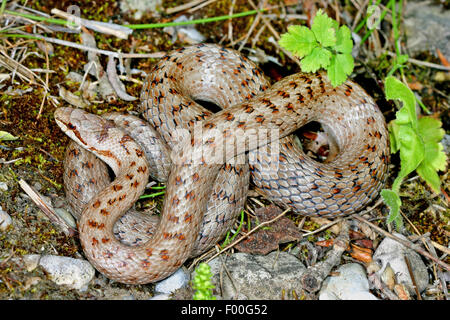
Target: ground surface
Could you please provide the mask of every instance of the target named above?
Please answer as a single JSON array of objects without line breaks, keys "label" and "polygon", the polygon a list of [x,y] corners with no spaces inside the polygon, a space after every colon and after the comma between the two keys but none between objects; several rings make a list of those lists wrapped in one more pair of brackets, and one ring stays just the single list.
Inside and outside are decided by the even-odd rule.
[{"label": "ground surface", "polygon": [[[66,236],[42,214],[19,187],[18,180],[23,179],[58,205],[63,205],[64,194],[62,186],[62,160],[68,139],[59,129],[53,119],[55,104],[49,101],[54,98],[60,106],[69,105],[58,96],[58,84],[75,93],[79,86],[64,79],[70,71],[82,72],[87,56],[83,51],[54,44],[54,53],[47,58],[35,40],[2,38],[1,46],[11,52],[11,46],[26,47],[28,52],[37,52],[39,56],[30,54],[21,64],[31,69],[40,68],[52,70],[47,79],[44,73],[39,76],[48,82],[49,92],[40,112],[44,91],[43,87],[31,85],[17,78],[1,87],[0,128],[19,138],[14,141],[0,141],[0,182],[6,182],[7,191],[0,191],[0,207],[13,218],[13,223],[6,232],[0,232],[0,270],[0,299],[125,299],[131,296],[137,299],[151,297],[152,286],[129,286],[111,282],[100,275],[96,278],[85,292],[66,289],[53,283],[39,267],[30,273],[14,258],[33,253],[44,253],[80,258],[82,251],[77,238]],[[408,230],[422,234],[429,231],[432,241],[448,246],[448,200],[445,195],[450,192],[448,174],[441,174],[443,195],[435,195],[419,178],[411,176],[402,189],[403,213],[412,223],[405,223]],[[445,82],[435,81],[436,70],[408,64],[405,74],[406,79],[417,87],[416,91],[433,113],[442,117],[444,129],[449,127],[448,106],[448,89]],[[128,40],[119,40],[111,36],[95,33],[98,49],[129,52],[132,46],[139,52],[152,52],[165,51],[185,45],[181,40],[171,43],[171,36],[159,29],[136,31]],[[355,80],[375,97],[388,122],[394,118],[395,105],[384,101],[380,82],[391,65],[391,57],[362,53],[355,69]],[[125,21],[135,22],[120,13],[115,1],[80,1],[81,17],[99,21],[110,21],[121,24]],[[297,71],[298,67],[267,40],[273,35],[266,28],[254,44],[269,56],[277,57],[283,66],[264,65],[263,69],[272,80]],[[197,30],[207,38],[207,42],[228,44],[229,23],[224,21],[196,26]],[[231,1],[218,1],[187,15],[197,18],[217,16],[229,14]],[[101,102],[94,103],[87,109],[92,112],[132,110],[136,105],[119,100],[113,103]],[[252,16],[233,20],[233,40],[244,37],[255,18]],[[64,11],[70,1],[29,1],[26,5],[48,13],[54,6]],[[132,66],[146,72],[157,59],[133,59]],[[141,20],[148,22],[172,21],[177,14],[162,17],[149,13]],[[125,82],[129,94],[138,96],[141,88],[140,83]],[[383,220],[388,209],[382,204],[374,215],[379,217],[378,224],[386,230]],[[240,12],[253,9],[247,2],[237,0],[233,12]],[[273,27],[281,33],[286,31],[286,22],[282,19],[272,20]],[[436,63],[441,62],[430,53],[424,52],[415,58]],[[51,36],[79,43],[79,36],[62,33]],[[398,157],[392,156],[391,184],[399,169]],[[161,203],[161,197],[155,200],[143,201],[138,205],[143,207]],[[304,227],[314,229],[317,225],[308,221]],[[356,14],[355,9],[343,8],[349,14]],[[288,3],[293,1],[268,1],[273,4]],[[170,6],[175,7],[184,1],[172,1]],[[329,13],[333,18],[336,12],[329,6]],[[106,59],[101,56],[101,61],[106,67]]]}]

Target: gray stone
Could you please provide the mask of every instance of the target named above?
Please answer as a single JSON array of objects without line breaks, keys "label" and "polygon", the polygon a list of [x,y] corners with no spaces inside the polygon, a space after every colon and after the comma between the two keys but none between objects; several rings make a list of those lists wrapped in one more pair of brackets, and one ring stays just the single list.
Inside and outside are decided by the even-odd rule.
[{"label": "gray stone", "polygon": [[404,24],[407,37],[407,47],[411,53],[415,53],[428,50],[434,55],[436,55],[436,49],[439,49],[446,58],[450,59],[450,10],[444,10],[439,6],[432,5],[428,2],[408,2],[405,8],[405,20]]},{"label": "gray stone", "polygon": [[182,268],[180,268],[173,274],[167,278],[163,280],[158,282],[155,286],[155,292],[167,294],[173,293],[175,290],[186,287],[189,283],[190,277],[189,273]]},{"label": "gray stone", "polygon": [[126,13],[133,12],[134,14],[133,18],[137,20],[141,19],[143,15],[148,12],[153,12],[158,9],[162,9],[162,0],[122,0],[120,3],[120,8],[121,12]]},{"label": "gray stone", "polygon": [[340,275],[327,277],[323,284],[319,294],[319,300],[378,300],[375,296],[369,292],[369,283],[364,268],[360,265],[356,263],[351,263],[340,266],[336,271]]},{"label": "gray stone", "polygon": [[[265,256],[242,253],[236,253],[228,257],[218,257],[209,262],[213,275],[212,282],[218,288],[222,282],[222,298],[225,299],[281,299],[284,291],[284,297],[288,298],[293,289],[299,294],[302,289],[299,280],[306,268],[295,256],[285,252],[272,252]],[[221,263],[225,259],[225,268]],[[231,276],[231,281],[228,272]]]},{"label": "gray stone", "polygon": [[[428,274],[427,269],[419,254],[391,238],[385,238],[379,245],[373,256],[373,261],[381,268],[376,273],[381,277],[388,263],[393,270],[397,279],[397,283],[403,284],[407,287],[411,294],[415,294],[412,282],[404,256],[406,256],[411,264],[411,268],[413,271],[416,283],[420,292],[424,290],[428,284]],[[395,236],[407,240],[404,236],[398,233],[394,233]]]},{"label": "gray stone", "polygon": [[45,255],[41,257],[39,264],[49,274],[49,278],[57,284],[60,285],[65,285],[72,289],[75,289],[83,291],[87,289],[87,284],[91,281],[95,274],[95,270],[88,261],[84,260],[67,257],[51,255]]}]

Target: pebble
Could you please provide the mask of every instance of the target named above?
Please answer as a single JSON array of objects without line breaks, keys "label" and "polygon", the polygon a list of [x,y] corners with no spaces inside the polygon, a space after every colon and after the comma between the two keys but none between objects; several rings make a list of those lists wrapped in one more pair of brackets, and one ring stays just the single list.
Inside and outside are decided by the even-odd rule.
[{"label": "pebble", "polygon": [[8,190],[8,186],[6,182],[0,182],[0,191],[6,191]]},{"label": "pebble", "polygon": [[174,292],[175,290],[186,287],[188,284],[190,279],[190,275],[184,268],[180,268],[173,274],[167,278],[155,284],[155,292],[166,294],[170,294]]},{"label": "pebble", "polygon": [[12,219],[10,215],[6,212],[1,209],[1,205],[0,208],[0,231],[2,232],[6,231],[8,227],[12,224]]},{"label": "pebble", "polygon": [[122,13],[132,13],[135,20],[140,20],[145,13],[151,12],[155,12],[157,8],[162,8],[162,0],[148,0],[144,1],[140,0],[121,0],[120,3],[120,9]]},{"label": "pebble", "polygon": [[163,294],[159,294],[155,295],[151,298],[148,300],[168,300],[170,299],[170,295],[165,293],[161,293]]},{"label": "pebble", "polygon": [[[403,245],[394,239],[389,238],[385,238],[379,245],[373,256],[373,261],[381,268],[376,273],[383,279],[383,275],[387,266],[391,267],[396,277],[397,283],[405,285],[411,294],[415,294],[412,281],[404,257],[407,257],[411,265],[419,292],[422,292],[428,286],[428,274],[427,269],[419,254]],[[404,236],[398,233],[394,233],[394,236],[407,240]]]},{"label": "pebble", "polygon": [[[256,255],[239,252],[225,258],[220,256],[214,259],[209,262],[213,276],[212,281],[216,288],[220,287],[223,289],[222,294],[222,299],[263,299],[278,300],[282,298],[288,299],[292,298],[290,295],[294,289],[297,294],[301,293],[302,288],[299,280],[306,268],[295,256],[285,252],[272,252],[266,255]],[[225,261],[226,272],[221,262]],[[232,282],[230,279],[227,273],[231,274]],[[285,293],[284,297],[281,295]]]},{"label": "pebble", "polygon": [[88,261],[84,260],[67,257],[51,255],[43,255],[40,260],[39,264],[49,275],[50,279],[59,285],[65,285],[72,289],[83,291],[87,290],[87,286],[94,276],[96,271]]},{"label": "pebble", "polygon": [[336,276],[330,276],[326,278],[319,293],[319,300],[378,300],[374,295],[369,292],[369,284],[365,270],[362,266],[356,263],[350,263],[341,266],[335,271],[340,274]]},{"label": "pebble", "polygon": [[42,255],[36,254],[27,254],[29,255],[24,255],[22,258],[22,260],[27,271],[30,272],[36,268],[39,264],[41,256]]}]

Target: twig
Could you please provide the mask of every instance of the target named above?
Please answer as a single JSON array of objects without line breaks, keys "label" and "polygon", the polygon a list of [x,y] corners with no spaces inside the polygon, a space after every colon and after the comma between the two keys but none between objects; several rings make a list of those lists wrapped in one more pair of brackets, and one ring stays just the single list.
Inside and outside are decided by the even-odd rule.
[{"label": "twig", "polygon": [[165,11],[167,14],[171,14],[185,10],[193,7],[200,3],[201,3],[207,0],[194,0],[182,5],[181,5],[171,8],[166,9]]},{"label": "twig", "polygon": [[192,13],[201,8],[217,1],[218,0],[209,0],[205,2],[200,4],[195,7],[188,10],[189,13]]},{"label": "twig", "polygon": [[[450,71],[450,67],[448,67],[433,63],[419,60],[411,58],[408,58],[408,61],[414,64],[432,68],[440,70],[449,71]],[[387,54],[390,56],[396,56],[396,54],[392,52],[388,51],[387,50]]]},{"label": "twig", "polygon": [[333,267],[337,265],[340,261],[342,255],[348,246],[349,242],[349,226],[346,220],[342,221],[341,231],[338,237],[334,241],[332,250],[328,251],[325,260],[322,261],[308,268],[302,275],[300,279],[303,288],[310,292],[315,292],[319,290],[321,286],[323,281],[329,274]]},{"label": "twig", "polygon": [[[233,30],[232,19],[229,19],[228,24],[228,37],[230,42],[232,43],[233,41]],[[230,4],[230,8],[229,15],[231,16],[233,14],[233,10],[235,5],[235,0],[233,0],[231,6]]]},{"label": "twig", "polygon": [[[301,68],[301,64],[299,60],[288,51],[286,50],[280,46],[278,44],[276,41],[271,41],[272,45],[273,44],[286,55],[292,60]],[[261,17],[264,23],[270,31],[274,36],[276,40],[280,40],[280,36],[278,33],[273,27],[268,19],[262,16],[263,17]],[[254,4],[252,0],[249,0],[249,2],[254,9],[257,10],[257,8],[255,4]]]},{"label": "twig", "polygon": [[397,237],[389,233],[370,222],[360,216],[355,215],[354,218],[369,225],[373,228],[378,232],[382,234],[399,242],[405,246],[415,251],[416,251],[429,259],[435,262],[444,268],[448,271],[450,271],[450,266],[444,262],[434,257],[430,254],[417,246],[412,244],[408,241]]},{"label": "twig", "polygon": [[410,262],[407,256],[405,255],[404,254],[404,259],[407,266],[408,271],[413,285],[413,287],[416,293],[418,300],[422,300],[422,298],[418,289],[414,274],[414,273],[411,266]]},{"label": "twig", "polygon": [[82,50],[94,52],[94,53],[112,56],[115,58],[160,58],[164,56],[166,52],[159,52],[146,54],[130,53],[124,53],[116,52],[94,48],[86,46],[76,43],[68,41],[43,36],[39,35],[31,34],[23,32],[18,32],[20,33],[16,35],[8,34],[8,36],[19,36],[27,37],[40,40],[45,40],[45,41],[65,46],[71,47]]},{"label": "twig", "polygon": [[111,85],[116,92],[118,96],[122,99],[126,101],[135,101],[137,98],[128,94],[127,92],[123,90],[119,79],[118,78],[116,71],[116,65],[113,57],[111,56],[110,55],[108,60],[107,67],[107,71],[108,79],[111,84]]},{"label": "twig", "polygon": [[127,39],[129,35],[133,33],[133,30],[127,27],[119,25],[112,23],[108,23],[97,21],[88,20],[83,18],[78,17],[74,15],[69,14],[56,8],[51,9],[51,13],[57,16],[62,17],[69,20],[69,19],[80,25],[78,26],[83,26],[87,28],[101,33],[113,35],[121,39]]},{"label": "twig", "polygon": [[260,224],[248,232],[243,235],[243,236],[224,248],[208,259],[206,262],[207,263],[211,261],[214,258],[243,240],[253,233],[258,230],[262,227],[272,223],[274,222],[283,216],[292,209],[289,208],[284,211],[276,217],[268,221],[266,221]]},{"label": "twig", "polygon": [[[246,43],[247,43],[248,39],[253,32],[255,28],[259,23],[260,22],[262,13],[260,11],[255,18],[253,22],[240,45],[238,49],[239,53],[242,50]],[[264,7],[264,4],[263,5]]]},{"label": "twig", "polygon": [[61,228],[64,233],[68,236],[72,236],[76,234],[76,230],[71,228],[63,219],[56,214],[52,207],[43,200],[41,195],[30,186],[27,182],[20,178],[19,183],[20,187],[29,195],[31,199],[42,211],[51,221]]}]

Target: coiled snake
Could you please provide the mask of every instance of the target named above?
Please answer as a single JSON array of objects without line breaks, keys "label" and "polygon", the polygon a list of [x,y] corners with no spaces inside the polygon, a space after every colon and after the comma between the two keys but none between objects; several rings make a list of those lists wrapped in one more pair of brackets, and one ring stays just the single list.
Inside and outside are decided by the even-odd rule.
[{"label": "coiled snake", "polygon": [[[300,73],[289,76],[271,86],[253,63],[235,51],[212,45],[203,44],[177,50],[165,56],[148,76],[142,90],[139,110],[147,122],[130,115],[109,114],[102,118],[78,109],[60,108],[55,111],[56,122],[67,135],[75,141],[67,148],[64,177],[67,197],[79,217],[78,226],[84,252],[95,268],[110,278],[123,283],[149,283],[165,278],[182,265],[188,257],[197,255],[214,245],[230,227],[245,201],[249,183],[249,167],[255,185],[267,198],[300,214],[333,217],[341,216],[358,211],[376,197],[386,178],[389,158],[388,135],[384,118],[374,101],[361,87],[349,80],[337,88],[332,87],[326,75],[322,73],[308,75]],[[338,151],[335,157],[322,163],[312,160],[297,146],[290,134],[310,121],[320,122]],[[144,191],[149,175],[166,182],[167,186],[160,222],[155,226],[155,217],[127,211]],[[195,102],[200,100],[212,102],[225,109],[214,114]],[[117,177],[110,183],[105,165],[96,156],[109,165]]]}]

